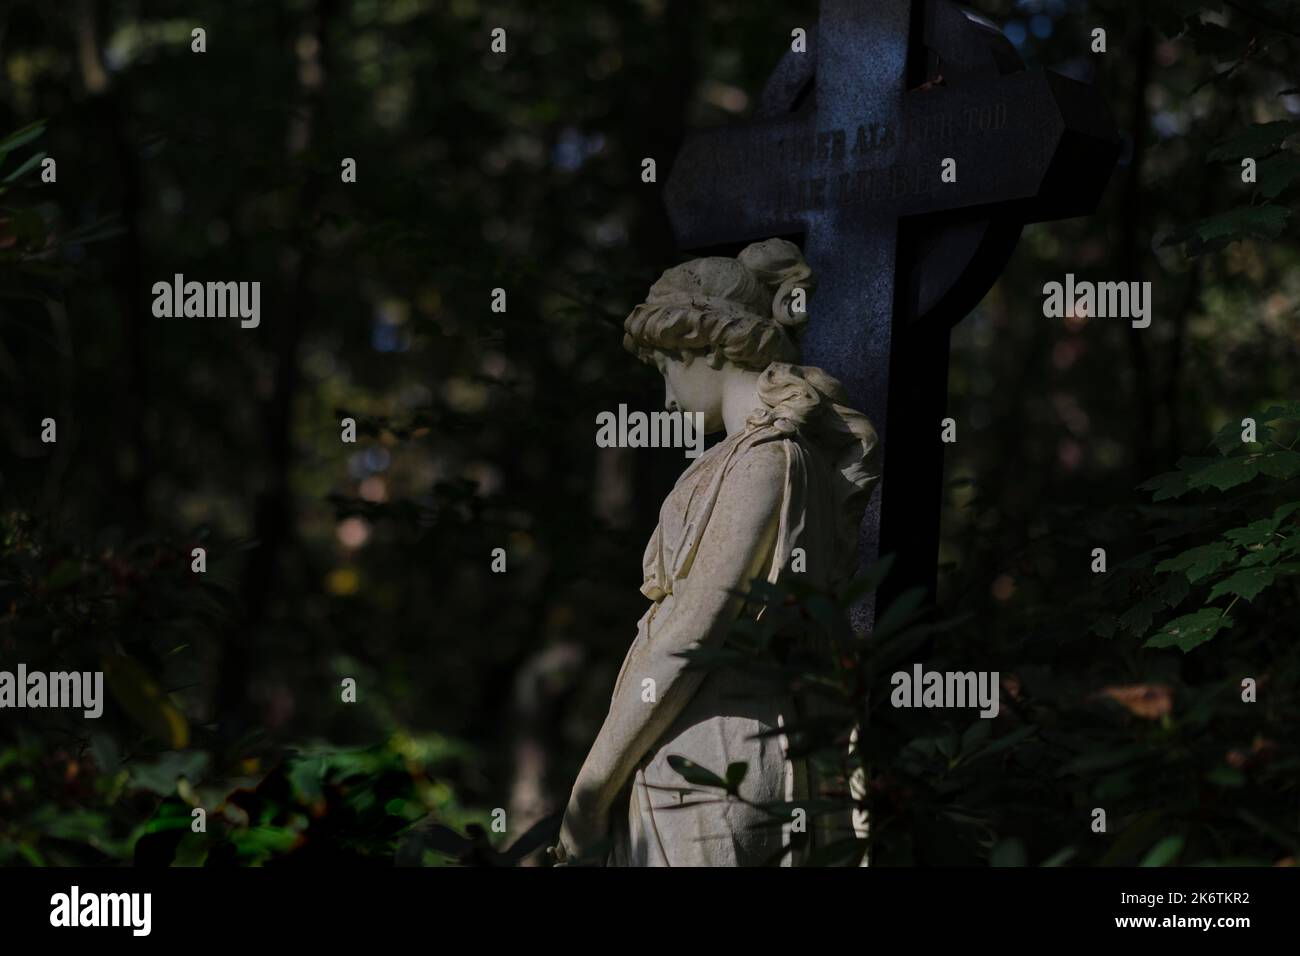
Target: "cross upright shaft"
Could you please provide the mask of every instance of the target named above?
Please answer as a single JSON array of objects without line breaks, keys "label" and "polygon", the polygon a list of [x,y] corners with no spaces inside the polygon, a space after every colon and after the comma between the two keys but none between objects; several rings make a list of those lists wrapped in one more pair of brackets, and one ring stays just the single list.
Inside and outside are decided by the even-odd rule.
[{"label": "cross upright shaft", "polygon": [[[1001,33],[946,0],[824,0],[807,54],[787,53],[765,91],[754,121],[693,133],[682,146],[665,189],[665,201],[680,244],[688,248],[729,246],[775,235],[799,237],[818,281],[802,346],[804,364],[820,366],[844,383],[852,405],[867,414],[880,434],[883,476],[862,524],[860,561],[867,565],[883,553],[895,554],[895,569],[881,592],[880,607],[908,586],[934,587],[942,484],[940,425],[946,402],[949,328],[980,300],[1001,270],[1023,223],[1086,213],[1095,207],[1118,153],[1117,138],[1105,104],[1091,87],[1054,74],[1024,70]],[[869,603],[854,614],[859,627],[868,628],[875,613]],[[957,182],[941,181],[944,159],[956,161]],[[939,86],[908,91],[938,74]]]}]

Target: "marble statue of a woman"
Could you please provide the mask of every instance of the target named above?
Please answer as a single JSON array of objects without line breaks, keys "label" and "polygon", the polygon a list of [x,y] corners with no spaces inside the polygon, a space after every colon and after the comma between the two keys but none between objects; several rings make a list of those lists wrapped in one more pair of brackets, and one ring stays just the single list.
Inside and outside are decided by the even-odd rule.
[{"label": "marble statue of a woman", "polygon": [[[560,862],[574,862],[605,846],[607,866],[759,865],[773,861],[790,842],[790,825],[775,828],[758,804],[798,801],[808,792],[804,767],[789,758],[779,727],[790,726],[795,705],[784,690],[735,671],[687,669],[681,652],[722,643],[738,615],[762,613],[742,597],[755,578],[776,584],[795,572],[813,586],[833,587],[853,573],[859,521],[877,476],[875,431],[864,416],[846,407],[842,386],[820,369],[798,365],[798,336],[808,317],[802,305],[814,279],[797,246],[775,238],[746,247],[737,258],[704,257],[667,270],[625,322],[625,348],[657,367],[665,379],[668,410],[703,413],[706,432],[726,431],[726,437],[686,468],[665,501],[645,554],[642,592],[650,601],[616,681],[607,715],[574,785],[552,855]],[[676,754],[720,775],[736,761],[749,764],[736,801],[713,794],[681,794],[686,783],[667,762]]]}]

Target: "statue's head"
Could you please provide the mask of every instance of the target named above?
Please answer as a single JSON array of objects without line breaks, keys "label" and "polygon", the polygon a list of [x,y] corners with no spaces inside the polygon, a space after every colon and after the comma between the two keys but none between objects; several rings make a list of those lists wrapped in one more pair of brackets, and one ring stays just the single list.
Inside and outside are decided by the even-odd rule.
[{"label": "statue's head", "polygon": [[655,365],[665,378],[665,405],[671,410],[705,413],[706,431],[720,428],[721,371],[729,366],[762,373],[774,362],[797,363],[799,358],[798,338],[807,322],[806,298],[816,284],[798,246],[778,238],[748,245],[737,258],[713,257],[697,259],[669,269],[652,286],[646,301],[635,308],[625,323],[625,347],[642,360]]},{"label": "statue's head", "polygon": [[735,259],[720,257],[699,258],[667,270],[625,321],[624,347],[643,360],[655,365],[665,377],[665,402],[671,410],[703,413],[706,433],[722,427],[721,409],[726,380],[736,369],[756,373],[755,394],[765,408],[748,420],[756,426],[770,426],[786,437],[797,433],[828,456],[838,477],[835,492],[843,521],[837,532],[840,568],[851,574],[860,518],[878,474],[876,432],[865,416],[849,407],[843,386],[822,369],[799,365],[799,338],[808,320],[806,301],[814,286],[813,276],[798,247],[784,240],[770,239],[747,246]]}]

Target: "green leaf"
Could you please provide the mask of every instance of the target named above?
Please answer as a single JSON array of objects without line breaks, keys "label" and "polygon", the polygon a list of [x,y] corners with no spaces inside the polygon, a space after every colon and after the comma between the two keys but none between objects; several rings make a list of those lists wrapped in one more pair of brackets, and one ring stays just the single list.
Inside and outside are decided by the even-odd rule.
[{"label": "green leaf", "polygon": [[1253,479],[1258,475],[1260,468],[1258,456],[1238,456],[1221,459],[1212,465],[1200,469],[1188,477],[1188,487],[1193,489],[1208,486],[1212,486],[1221,491],[1243,484]]},{"label": "green leaf", "polygon": [[[116,236],[124,233],[126,229],[115,221],[115,214],[109,214],[93,221],[76,227],[61,234],[60,239],[62,244],[84,244],[98,241]],[[233,549],[227,549],[226,553],[234,553]]]},{"label": "green leaf", "polygon": [[1092,775],[1096,772],[1127,766],[1148,756],[1147,748],[1134,744],[1111,750],[1087,751],[1057,768],[1057,776],[1064,776],[1075,774]]},{"label": "green leaf", "polygon": [[992,729],[992,721],[984,719],[976,719],[963,733],[961,739],[960,752],[964,755],[972,752],[990,736]]},{"label": "green leaf", "polygon": [[1164,473],[1139,485],[1142,489],[1155,492],[1153,500],[1157,502],[1178,497],[1190,490],[1188,480],[1190,475],[1204,468],[1218,463],[1222,459],[1215,457],[1185,457],[1177,461],[1177,471]]},{"label": "green leaf", "polygon": [[1196,547],[1161,562],[1156,567],[1156,571],[1169,572],[1184,571],[1189,581],[1194,582],[1212,573],[1231,561],[1236,557],[1236,548],[1220,542]]},{"label": "green leaf", "polygon": [[[1243,427],[1239,420],[1231,419],[1225,423],[1212,439],[1212,443],[1222,456],[1242,449],[1242,433]],[[1273,430],[1257,419],[1256,432],[1257,443],[1261,444],[1268,441],[1272,436]]]},{"label": "green leaf", "polygon": [[1260,519],[1244,526],[1225,531],[1222,537],[1236,546],[1246,548],[1256,548],[1273,542],[1280,521],[1275,512],[1275,517]]},{"label": "green leaf", "polygon": [[26,246],[33,246],[44,245],[46,236],[45,220],[36,209],[28,208],[18,211],[10,218],[9,229],[18,242]]},{"label": "green leaf", "polygon": [[1164,609],[1166,604],[1163,596],[1147,596],[1119,617],[1119,627],[1128,632],[1135,634],[1144,634],[1150,627],[1154,614]]},{"label": "green leaf", "polygon": [[327,767],[327,759],[321,755],[293,760],[287,775],[295,795],[305,803],[311,804],[323,795],[323,783]]},{"label": "green leaf", "polygon": [[106,654],[102,659],[102,668],[111,693],[127,713],[148,732],[177,750],[185,748],[189,740],[189,728],[184,716],[171,702],[152,677],[134,661],[120,654]]},{"label": "green leaf", "polygon": [[109,777],[115,776],[121,767],[120,753],[116,742],[110,735],[97,733],[90,736],[90,749],[93,756],[97,770],[102,774]]},{"label": "green leaf", "polygon": [[1243,786],[1246,781],[1246,777],[1241,771],[1228,766],[1220,765],[1211,770],[1205,777],[1208,781],[1218,786],[1235,788]]},{"label": "green leaf", "polygon": [[177,780],[183,777],[191,781],[199,779],[208,765],[208,755],[203,751],[171,752],[161,754],[151,761],[130,763],[131,780],[135,786],[164,797],[169,796],[176,792]]},{"label": "green leaf", "polygon": [[1280,420],[1300,420],[1300,400],[1295,400],[1272,406],[1257,417],[1259,421],[1268,422]]},{"label": "green leaf", "polygon": [[1181,851],[1184,845],[1184,838],[1178,835],[1174,835],[1165,838],[1156,844],[1148,853],[1140,863],[1140,867],[1157,867],[1166,865],[1173,861]]},{"label": "green leaf", "polygon": [[1271,568],[1260,567],[1240,570],[1217,583],[1211,591],[1207,600],[1212,601],[1225,594],[1237,595],[1250,601],[1266,588],[1274,583],[1275,571]]},{"label": "green leaf", "polygon": [[1108,640],[1113,637],[1118,623],[1118,619],[1116,615],[1106,612],[1102,612],[1091,626],[1090,632]]},{"label": "green leaf", "polygon": [[1257,464],[1260,472],[1270,477],[1287,480],[1300,474],[1300,452],[1293,451],[1288,449],[1279,449],[1266,452],[1258,457]]},{"label": "green leaf", "polygon": [[857,603],[858,599],[876,591],[887,576],[896,558],[893,554],[888,554],[878,560],[870,567],[854,578],[841,595],[841,604],[850,605]]},{"label": "green leaf", "polygon": [[728,787],[725,780],[712,772],[679,755],[668,755],[667,761],[671,768],[690,783],[699,786],[717,787],[724,790]]},{"label": "green leaf", "polygon": [[1285,207],[1273,205],[1239,207],[1208,218],[1195,225],[1195,234],[1203,241],[1223,240],[1234,241],[1250,237],[1276,238],[1284,228],[1291,212]]},{"label": "green leaf", "polygon": [[1066,847],[1045,860],[1039,866],[1049,868],[1061,866],[1077,855],[1078,851],[1076,847]]},{"label": "green leaf", "polygon": [[983,758],[1013,748],[1034,736],[1039,728],[1035,726],[1023,726],[998,739],[972,755],[965,758],[964,762],[968,765],[975,760]]},{"label": "green leaf", "polygon": [[1255,546],[1238,563],[1239,568],[1249,568],[1270,564],[1280,559],[1284,553],[1281,548],[1269,546]]},{"label": "green leaf", "polygon": [[819,625],[823,633],[827,635],[832,635],[836,632],[837,626],[841,621],[839,608],[828,596],[820,594],[813,594],[808,597],[804,605],[811,619]]},{"label": "green leaf", "polygon": [[1272,517],[1279,525],[1288,517],[1300,509],[1300,501],[1295,502],[1289,502],[1279,506],[1276,508]]},{"label": "green leaf", "polygon": [[236,848],[238,859],[251,864],[256,864],[293,849],[302,839],[301,834],[292,830],[269,826],[255,826],[245,830],[238,830],[231,834],[230,839]]},{"label": "green leaf", "polygon": [[912,621],[925,600],[926,595],[923,588],[908,588],[894,600],[880,618],[872,634],[873,639],[878,642],[883,640]]},{"label": "green leaf", "polygon": [[1141,489],[1154,492],[1153,498],[1156,502],[1178,497],[1187,491],[1187,476],[1185,472],[1179,471],[1170,471],[1157,476],[1139,485]]},{"label": "green leaf", "polygon": [[1216,607],[1207,607],[1175,619],[1166,624],[1157,634],[1145,642],[1144,647],[1156,648],[1177,647],[1186,653],[1213,638],[1218,631],[1233,624],[1233,620]]},{"label": "green leaf", "polygon": [[108,834],[109,830],[107,816],[87,810],[71,809],[58,812],[51,806],[48,813],[38,812],[32,822],[39,822],[40,830],[45,837],[61,840],[77,840],[94,842]]},{"label": "green leaf", "polygon": [[0,140],[0,163],[8,153],[42,135],[45,129],[45,121],[41,120],[33,123],[11,134],[3,140]]},{"label": "green leaf", "polygon": [[1162,595],[1163,601],[1171,608],[1177,607],[1186,597],[1190,589],[1190,583],[1186,575],[1171,575],[1167,580]]},{"label": "green leaf", "polygon": [[1257,186],[1259,191],[1265,198],[1272,199],[1282,192],[1300,172],[1300,158],[1286,154],[1278,154],[1259,162],[1257,168]]},{"label": "green leaf", "polygon": [[37,153],[30,157],[13,172],[6,176],[2,182],[8,184],[20,178],[44,160],[48,153],[43,151]]},{"label": "green leaf", "polygon": [[1207,155],[1207,162],[1213,162],[1263,156],[1279,147],[1286,138],[1300,130],[1300,122],[1292,121],[1276,121],[1252,125],[1217,144]]},{"label": "green leaf", "polygon": [[70,586],[80,580],[83,576],[83,567],[80,560],[64,559],[55,567],[44,583],[47,592],[55,592]]}]

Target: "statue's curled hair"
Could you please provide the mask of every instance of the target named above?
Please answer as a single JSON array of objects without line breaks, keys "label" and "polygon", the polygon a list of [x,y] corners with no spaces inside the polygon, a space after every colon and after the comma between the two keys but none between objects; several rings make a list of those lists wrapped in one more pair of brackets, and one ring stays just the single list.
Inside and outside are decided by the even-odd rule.
[{"label": "statue's curled hair", "polygon": [[[635,307],[625,322],[624,346],[641,360],[656,364],[664,354],[687,363],[702,357],[715,369],[727,364],[759,372],[758,396],[771,411],[770,419],[778,429],[790,433],[798,430],[829,454],[838,475],[838,503],[846,528],[856,528],[878,475],[878,438],[868,418],[848,406],[842,383],[819,368],[799,365],[798,341],[808,320],[807,299],[815,288],[815,277],[797,246],[782,239],[770,239],[747,246],[735,259],[720,257],[700,258],[669,269],[653,284],[645,302]],[[841,543],[846,560],[852,557],[857,534]]]}]

